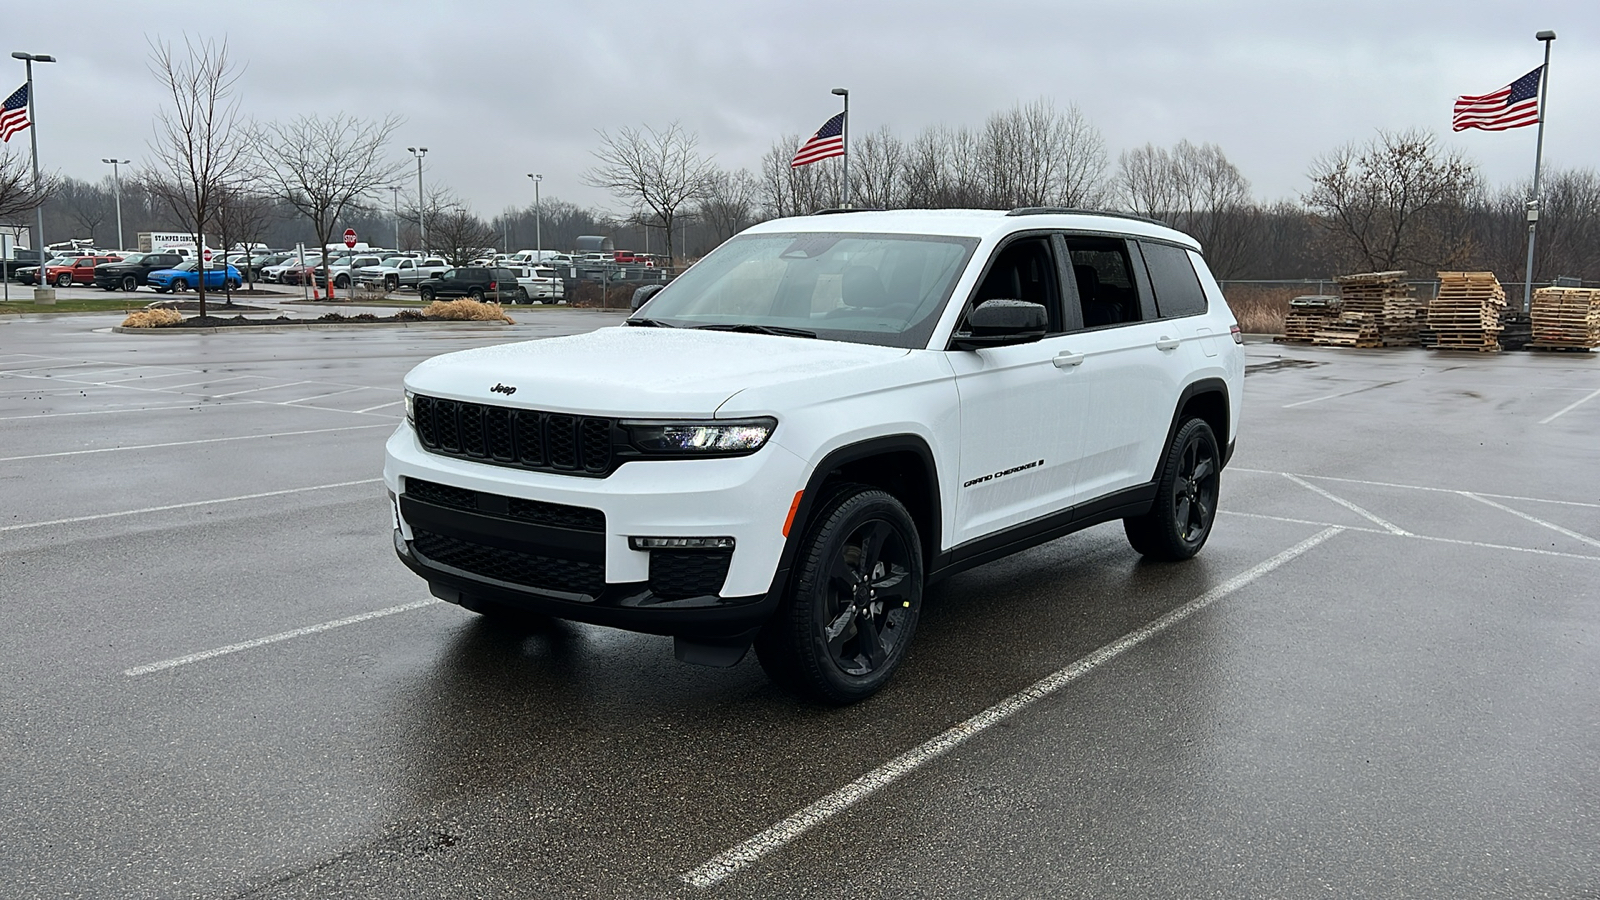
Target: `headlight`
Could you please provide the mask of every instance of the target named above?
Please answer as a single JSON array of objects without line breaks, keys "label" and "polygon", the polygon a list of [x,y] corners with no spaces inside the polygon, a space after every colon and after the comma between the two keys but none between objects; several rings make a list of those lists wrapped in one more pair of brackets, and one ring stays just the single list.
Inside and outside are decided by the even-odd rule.
[{"label": "headlight", "polygon": [[414,401],[414,394],[408,390],[404,390],[404,406],[405,418],[408,423],[415,426]]},{"label": "headlight", "polygon": [[776,419],[765,417],[739,420],[666,422],[640,421],[624,421],[620,423],[629,433],[631,442],[644,456],[687,457],[735,456],[753,454],[764,445],[776,427]]}]

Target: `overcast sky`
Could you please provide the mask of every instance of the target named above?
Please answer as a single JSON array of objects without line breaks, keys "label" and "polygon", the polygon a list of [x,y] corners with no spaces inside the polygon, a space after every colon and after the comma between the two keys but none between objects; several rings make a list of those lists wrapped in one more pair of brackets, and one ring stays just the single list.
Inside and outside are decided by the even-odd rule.
[{"label": "overcast sky", "polygon": [[[1426,128],[1476,160],[1491,184],[1531,177],[1536,129],[1452,134],[1449,119],[1455,95],[1495,91],[1542,62],[1536,30],[1555,30],[1545,152],[1548,166],[1600,166],[1600,3],[1595,0],[1412,2],[1261,0],[1074,2],[812,0],[808,2],[426,2],[345,0],[197,3],[169,0],[160,4],[82,2],[52,9],[12,5],[6,17],[7,49],[56,55],[58,64],[35,66],[43,166],[83,179],[108,173],[101,157],[144,158],[161,92],[148,67],[148,38],[224,37],[247,67],[237,89],[247,116],[267,120],[341,111],[377,118],[400,114],[393,158],[410,161],[406,146],[426,145],[426,182],[451,187],[486,216],[533,200],[527,172],[544,174],[542,195],[620,211],[624,204],[581,182],[601,129],[680,122],[722,168],[754,168],[779,135],[810,133],[839,108],[832,87],[850,88],[853,133],[888,127],[907,139],[930,125],[979,125],[990,112],[1040,98],[1078,106],[1105,137],[1113,168],[1119,150],[1186,140],[1219,144],[1264,201],[1299,196],[1311,158],[1345,142],[1367,140],[1378,129]],[[26,153],[26,132],[6,146]],[[13,82],[22,82],[23,64],[11,60]],[[16,86],[0,78],[0,96]]]}]

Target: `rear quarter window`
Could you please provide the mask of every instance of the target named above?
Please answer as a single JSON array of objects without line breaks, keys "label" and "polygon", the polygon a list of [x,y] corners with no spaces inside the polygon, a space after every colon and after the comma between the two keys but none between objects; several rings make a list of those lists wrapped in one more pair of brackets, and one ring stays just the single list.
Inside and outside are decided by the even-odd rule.
[{"label": "rear quarter window", "polygon": [[1163,319],[1204,314],[1207,309],[1207,301],[1197,275],[1186,251],[1175,246],[1141,241],[1140,246],[1150,278],[1159,314]]}]

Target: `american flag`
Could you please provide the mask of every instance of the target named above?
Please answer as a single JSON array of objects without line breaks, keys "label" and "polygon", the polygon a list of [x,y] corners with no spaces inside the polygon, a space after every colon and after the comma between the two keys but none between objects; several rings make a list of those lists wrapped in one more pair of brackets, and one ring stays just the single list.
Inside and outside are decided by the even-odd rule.
[{"label": "american flag", "polygon": [[1461,96],[1456,99],[1452,123],[1454,132],[1471,128],[1499,131],[1538,123],[1540,117],[1538,96],[1543,67],[1540,66],[1500,90],[1482,96]]},{"label": "american flag", "polygon": [[828,158],[845,155],[844,139],[842,135],[845,114],[841,112],[828,120],[798,151],[791,162],[792,169]]},{"label": "american flag", "polygon": [[28,127],[30,123],[27,110],[28,98],[28,85],[25,83],[5,99],[0,111],[0,141],[8,142],[13,134]]}]

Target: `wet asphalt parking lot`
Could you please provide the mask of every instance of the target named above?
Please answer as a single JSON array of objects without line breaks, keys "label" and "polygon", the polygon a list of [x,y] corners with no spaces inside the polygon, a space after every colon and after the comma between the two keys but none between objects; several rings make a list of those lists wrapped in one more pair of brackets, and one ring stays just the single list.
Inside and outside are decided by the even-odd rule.
[{"label": "wet asphalt parking lot", "polygon": [[1192,563],[1143,564],[1114,525],[1101,526],[946,581],[932,591],[908,663],[884,694],[845,710],[803,706],[769,686],[753,658],[728,671],[675,663],[669,640],[570,624],[506,633],[431,597],[393,555],[381,482],[382,445],[400,417],[400,375],[440,351],[599,327],[615,315],[561,310],[521,313],[519,326],[143,337],[104,334],[114,315],[0,320],[0,751],[0,894],[45,897],[1600,897],[1600,358],[1561,354],[1470,355],[1250,345],[1245,418],[1211,543]]}]

